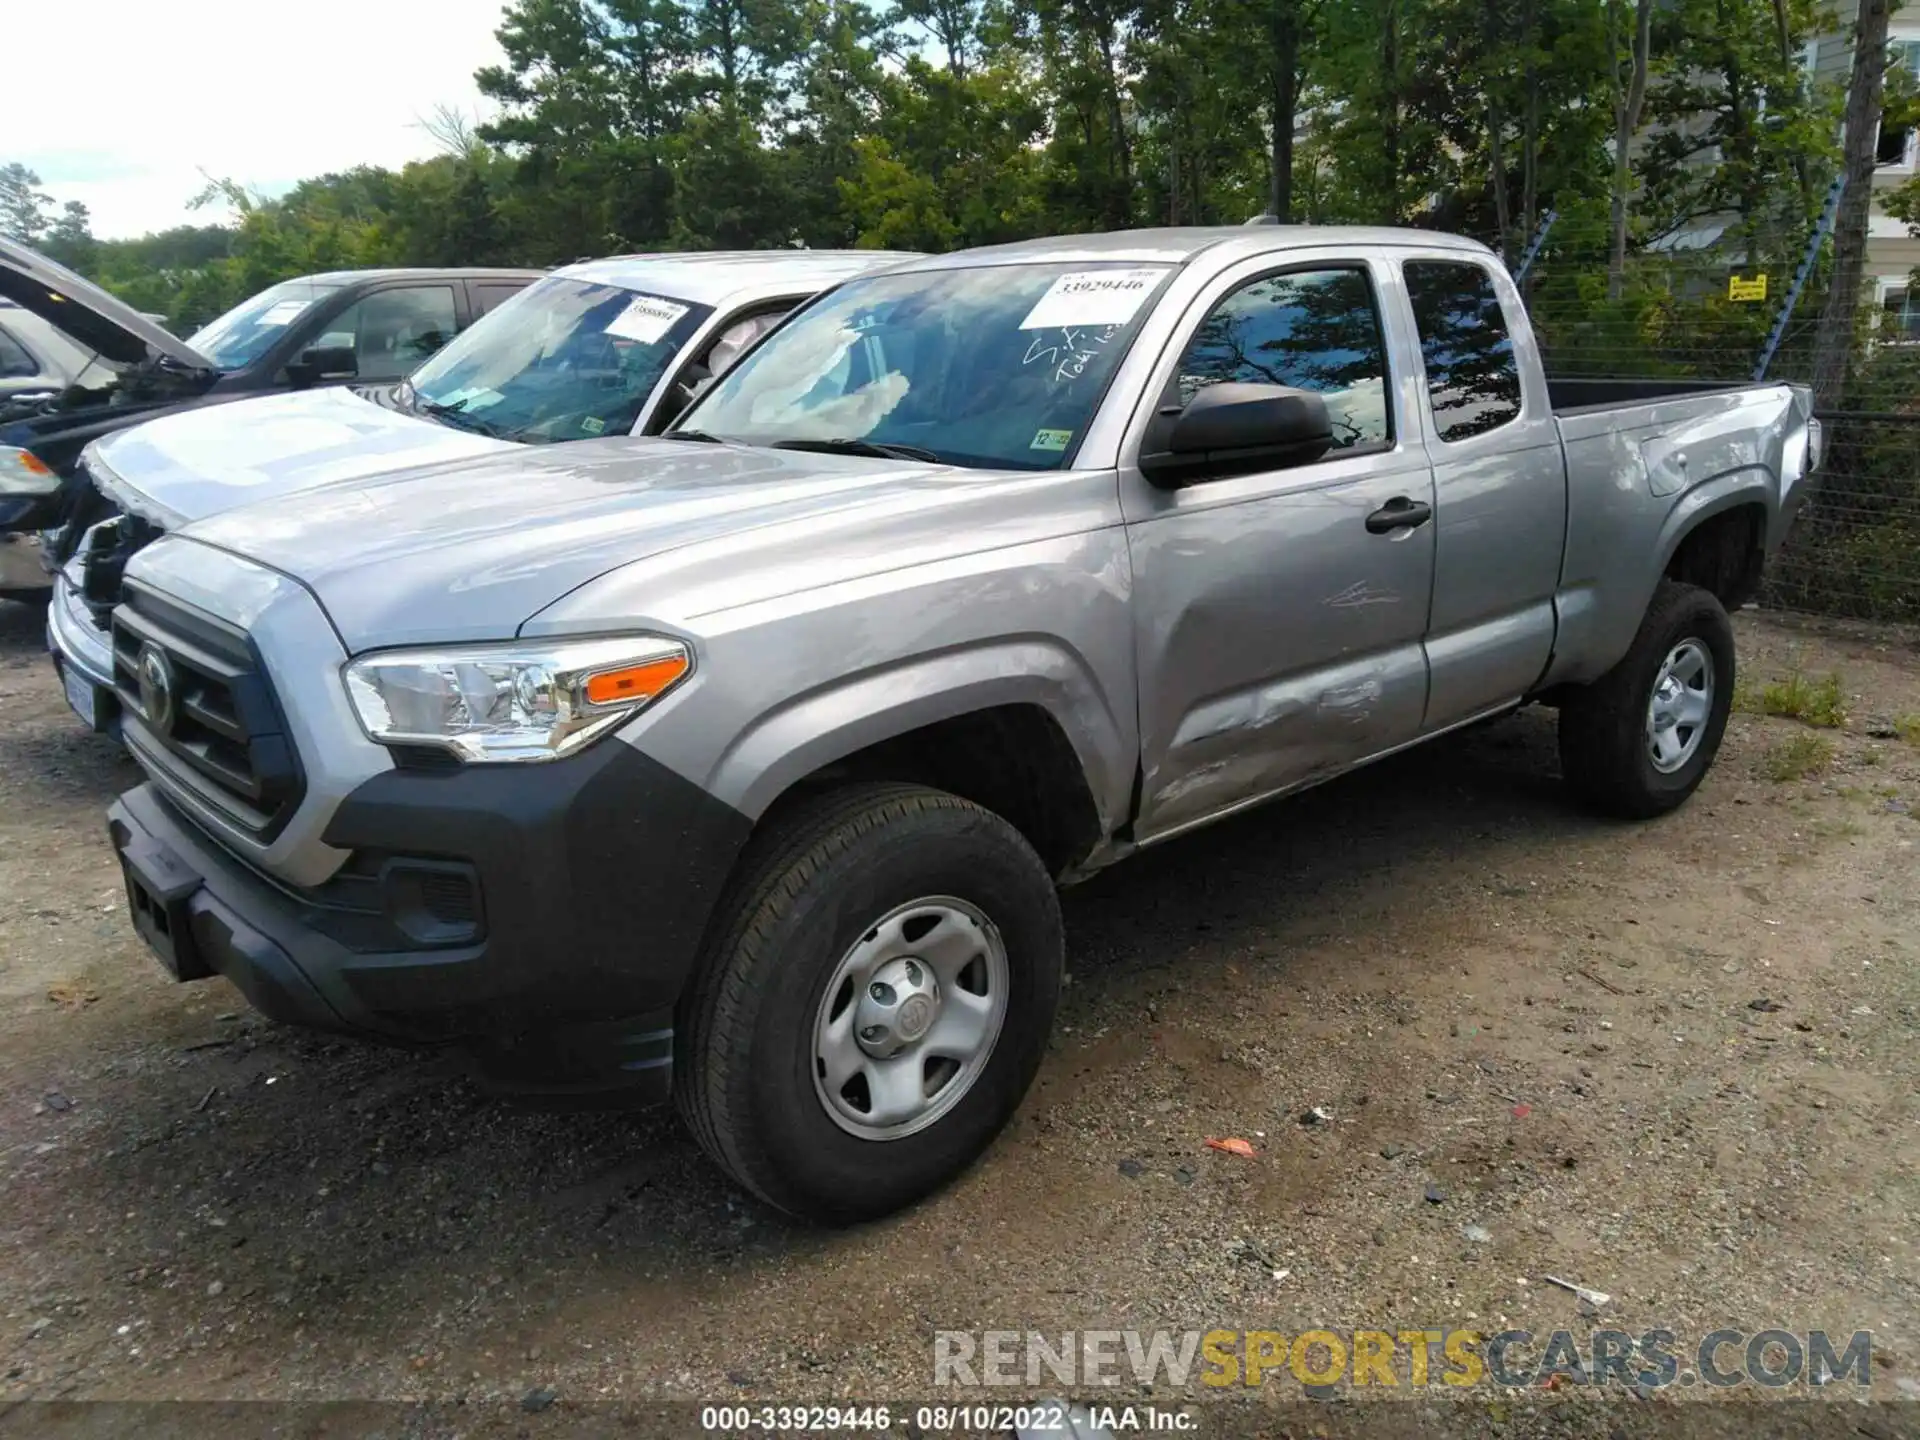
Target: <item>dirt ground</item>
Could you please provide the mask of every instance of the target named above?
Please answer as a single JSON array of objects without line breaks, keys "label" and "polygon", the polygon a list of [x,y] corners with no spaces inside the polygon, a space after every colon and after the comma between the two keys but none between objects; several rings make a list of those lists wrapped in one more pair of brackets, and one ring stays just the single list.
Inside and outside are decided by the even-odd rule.
[{"label": "dirt ground", "polygon": [[[934,1329],[1553,1328],[1594,1325],[1547,1274],[1609,1292],[1604,1321],[1624,1328],[1873,1331],[1875,1396],[1920,1396],[1920,740],[1884,732],[1920,711],[1920,654],[1909,641],[1738,617],[1744,680],[1838,673],[1851,716],[1843,731],[1742,712],[1704,789],[1678,816],[1640,828],[1597,824],[1567,806],[1556,779],[1551,714],[1531,711],[1148,853],[1067,894],[1070,980],[1054,1049],[1017,1121],[974,1172],[914,1212],[850,1234],[797,1229],[730,1189],[666,1116],[546,1116],[486,1100],[440,1059],[295,1033],[254,1018],[224,981],[172,985],[132,937],[101,813],[137,771],[65,712],[31,610],[0,604],[0,1432],[9,1400],[160,1398],[521,1402],[689,1399],[760,1403],[929,1397]],[[1206,1150],[1207,1136],[1250,1139],[1253,1159]]]}]

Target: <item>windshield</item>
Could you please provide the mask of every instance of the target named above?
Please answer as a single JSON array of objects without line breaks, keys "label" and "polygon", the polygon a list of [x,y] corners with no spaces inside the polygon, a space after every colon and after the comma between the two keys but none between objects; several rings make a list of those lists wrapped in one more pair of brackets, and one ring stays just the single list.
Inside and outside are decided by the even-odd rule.
[{"label": "windshield", "polygon": [[676,428],[748,443],[770,445],[852,440],[929,452],[942,463],[985,468],[1052,469],[1066,463],[1168,267],[1059,264],[975,268],[886,275],[851,281],[790,321],[701,398]]},{"label": "windshield", "polygon": [[273,286],[223,314],[188,338],[186,344],[223,371],[238,370],[258,360],[285,332],[285,327],[301,316],[312,304],[340,288],[338,284],[299,279]]},{"label": "windshield", "polygon": [[403,402],[449,424],[520,442],[566,441],[630,432],[644,403],[686,342],[712,312],[710,307],[606,284],[556,277],[537,282],[502,304],[412,373]]}]

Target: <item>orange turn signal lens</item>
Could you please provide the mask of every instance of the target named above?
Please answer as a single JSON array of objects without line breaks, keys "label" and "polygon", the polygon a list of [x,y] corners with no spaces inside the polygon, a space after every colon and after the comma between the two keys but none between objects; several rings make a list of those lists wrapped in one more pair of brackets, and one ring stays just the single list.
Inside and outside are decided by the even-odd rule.
[{"label": "orange turn signal lens", "polygon": [[17,454],[17,462],[27,473],[45,476],[53,476],[55,472],[47,465],[31,452],[26,450],[20,450]]},{"label": "orange turn signal lens", "polygon": [[659,694],[684,675],[690,667],[690,659],[681,653],[638,664],[600,672],[588,677],[585,688],[586,699],[592,705],[607,705],[648,699]]}]

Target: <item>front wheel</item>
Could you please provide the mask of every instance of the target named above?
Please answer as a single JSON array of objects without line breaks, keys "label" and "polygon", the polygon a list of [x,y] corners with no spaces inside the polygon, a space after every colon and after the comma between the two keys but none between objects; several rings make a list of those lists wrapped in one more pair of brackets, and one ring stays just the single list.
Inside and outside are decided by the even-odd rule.
[{"label": "front wheel", "polygon": [[1040,1063],[1058,1001],[1063,963],[1062,924],[1051,876],[1026,841],[1004,819],[955,796],[911,785],[860,785],[804,801],[755,840],[730,891],[676,1020],[675,1090],[678,1109],[701,1145],[738,1181],[773,1205],[810,1221],[841,1224],[879,1217],[918,1199],[965,1169],[1011,1117]]},{"label": "front wheel", "polygon": [[1601,813],[1628,819],[1650,819],[1679,807],[1699,786],[1719,750],[1730,712],[1735,679],[1735,650],[1731,622],[1716,596],[1701,588],[1663,579],[1627,655],[1599,680],[1568,695],[1559,712],[1559,748],[1565,781],[1582,802]]}]

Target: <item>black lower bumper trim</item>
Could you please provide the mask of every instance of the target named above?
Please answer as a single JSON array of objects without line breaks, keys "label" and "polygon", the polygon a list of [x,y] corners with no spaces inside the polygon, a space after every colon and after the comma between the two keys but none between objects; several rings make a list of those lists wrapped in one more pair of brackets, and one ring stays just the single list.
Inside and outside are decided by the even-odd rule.
[{"label": "black lower bumper trim", "polygon": [[615,740],[577,759],[535,766],[472,767],[448,773],[389,772],[360,787],[340,805],[325,838],[342,849],[446,860],[474,877],[486,924],[475,944],[370,950],[342,945],[319,907],[240,862],[146,785],[124,794],[109,810],[110,830],[125,873],[136,928],[178,979],[223,974],[264,1014],[286,1023],[406,1043],[455,1043],[478,1061],[482,1078],[499,1088],[567,1098],[624,1089],[664,1094],[670,1077],[672,1013],[725,876],[750,830],[745,818]]}]

